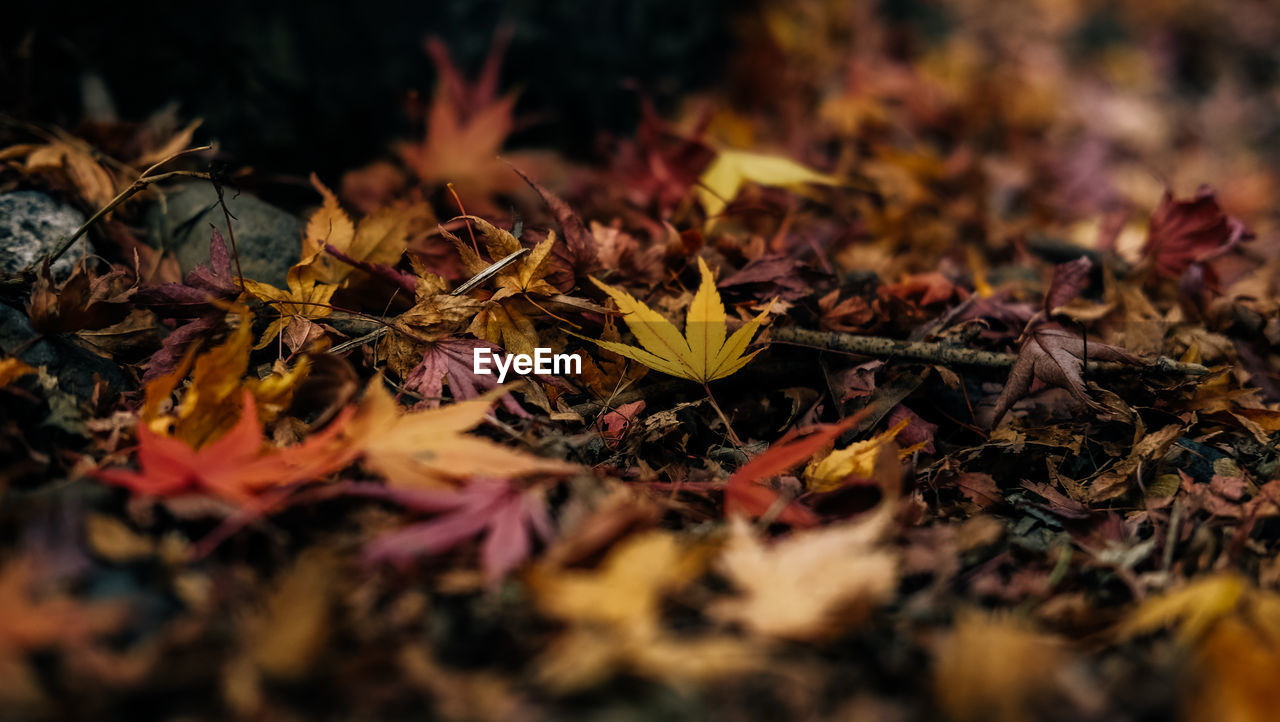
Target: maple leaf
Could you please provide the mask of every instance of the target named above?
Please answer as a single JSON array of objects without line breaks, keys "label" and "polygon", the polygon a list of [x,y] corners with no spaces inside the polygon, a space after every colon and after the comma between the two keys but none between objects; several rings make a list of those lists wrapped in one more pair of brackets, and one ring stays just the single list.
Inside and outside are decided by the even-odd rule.
[{"label": "maple leaf", "polygon": [[1091,407],[1098,406],[1089,396],[1082,376],[1086,354],[1090,360],[1137,363],[1137,359],[1121,348],[1097,342],[1087,342],[1083,337],[1048,319],[1053,312],[1077,296],[1087,284],[1091,263],[1086,256],[1075,261],[1057,266],[1049,288],[1044,296],[1043,309],[1027,325],[1017,358],[990,414],[988,428],[994,428],[1014,402],[1027,394],[1036,380],[1067,389],[1073,398]]},{"label": "maple leaf", "polygon": [[134,302],[165,318],[194,318],[167,335],[162,342],[161,347],[149,360],[143,381],[148,383],[174,370],[186,351],[197,339],[221,326],[225,310],[219,303],[230,301],[238,297],[242,290],[236,279],[229,250],[221,234],[215,226],[210,236],[210,258],[208,264],[199,264],[188,273],[182,283],[169,283],[139,288],[133,298]]},{"label": "maple leaf", "polygon": [[228,301],[238,296],[242,290],[236,279],[232,258],[226,243],[219,230],[215,227],[211,229],[210,244],[210,255],[208,263],[198,264],[187,274],[182,283],[167,283],[156,286],[146,286],[139,289],[134,297],[135,302],[148,307],[168,317],[182,317],[200,315],[217,308],[210,301]]},{"label": "maple leaf", "polygon": [[617,544],[597,570],[561,569],[545,563],[532,567],[525,579],[541,612],[569,622],[569,630],[548,649],[537,665],[542,682],[562,692],[582,689],[626,670],[679,685],[748,671],[760,663],[756,649],[740,641],[713,634],[690,640],[662,629],[660,614],[663,596],[688,585],[705,569],[709,546],[683,544],[671,532],[653,531],[634,535]]},{"label": "maple leaf", "polygon": [[516,93],[498,95],[498,76],[508,37],[499,30],[477,81],[469,83],[454,64],[444,43],[437,37],[428,38],[426,48],[436,68],[439,79],[427,113],[425,138],[419,143],[402,143],[395,147],[401,159],[422,184],[435,185],[452,182],[468,195],[483,196],[494,191],[512,190],[517,182],[497,157],[506,139],[515,126],[513,111],[516,100]]},{"label": "maple leaf", "polygon": [[[527,254],[507,266],[494,276],[498,289],[491,300],[497,301],[507,297],[522,294],[555,295],[560,291],[544,279],[549,270],[550,255],[557,236],[552,231]],[[494,262],[525,249],[519,240],[510,232],[495,226],[482,218],[467,215],[460,218],[478,227],[483,237],[486,248]],[[473,249],[456,235],[442,228],[440,233],[454,244],[462,258],[465,267],[473,274],[479,274],[492,264],[481,259]]]},{"label": "maple leaf", "polygon": [[[731,475],[725,485],[725,515],[742,514],[757,518],[770,511],[780,500],[779,493],[759,482],[779,475],[811,458],[815,453],[864,417],[867,410],[852,415],[839,423],[820,425],[803,429],[792,429],[767,450],[749,461]],[[799,526],[813,526],[819,520],[811,510],[796,502],[791,502],[778,513],[777,521]]]},{"label": "maple leaf", "polygon": [[1150,633],[1166,627],[1176,627],[1180,642],[1187,644],[1198,641],[1214,624],[1235,613],[1244,601],[1252,603],[1256,596],[1272,596],[1257,590],[1245,579],[1233,573],[1217,573],[1192,580],[1183,586],[1149,598],[1130,611],[1117,630],[1121,637],[1130,637]]},{"label": "maple leaf", "polygon": [[892,505],[881,502],[883,507],[860,520],[794,532],[771,546],[765,546],[747,521],[739,517],[731,522],[730,537],[718,560],[720,569],[743,594],[740,598],[727,600],[710,608],[713,616],[741,623],[758,634],[795,639],[812,639],[834,636],[865,620],[875,606],[889,598],[897,590],[898,564],[897,554],[881,544],[892,520]]},{"label": "maple leaf", "polygon": [[1180,278],[1189,267],[1227,253],[1241,242],[1253,238],[1253,234],[1236,218],[1226,215],[1217,202],[1213,190],[1207,186],[1201,186],[1192,200],[1175,200],[1171,191],[1165,190],[1158,207],[1152,212],[1146,243],[1142,251],[1146,257],[1153,260],[1158,274],[1169,278]]},{"label": "maple leaf", "polygon": [[794,188],[802,187],[806,184],[839,185],[841,181],[836,177],[820,173],[784,157],[744,151],[721,151],[703,173],[699,180],[698,195],[710,223],[722,214],[728,202],[732,201],[747,183],[756,183],[760,185]]},{"label": "maple leaf", "polygon": [[350,464],[359,452],[340,438],[354,410],[345,411],[322,431],[314,433],[301,443],[288,448],[264,451],[265,440],[252,391],[246,390],[241,393],[241,414],[235,425],[223,435],[197,449],[180,439],[157,433],[144,424],[138,426],[138,460],[141,470],[97,469],[90,474],[105,482],[125,487],[138,494],[168,497],[193,492],[206,493],[236,504],[249,504],[262,490],[321,478]]},{"label": "maple leaf", "polygon": [[[499,347],[485,340],[461,338],[446,338],[426,345],[421,362],[404,377],[405,388],[415,391],[425,397],[424,407],[431,408],[439,406],[444,380],[448,380],[450,390],[457,401],[471,399],[498,387],[497,377],[493,374],[476,375],[474,368],[474,356],[476,348],[485,348],[493,352],[501,351]],[[503,394],[501,401],[506,409],[519,416],[529,416],[510,394]]]},{"label": "maple leaf", "polygon": [[[562,246],[557,246],[554,250],[556,257],[569,271],[573,277],[584,276],[594,271],[599,264],[597,242],[592,232],[588,231],[582,220],[564,200],[532,179],[513,165],[513,170],[537,192],[555,217],[564,234],[565,242]],[[572,277],[567,283],[572,284]]]},{"label": "maple leaf", "polygon": [[281,315],[273,320],[254,349],[264,348],[283,333],[286,344],[291,351],[296,351],[321,332],[311,320],[329,316],[333,309],[328,305],[338,285],[319,283],[302,266],[296,264],[287,274],[287,292],[268,284],[247,279],[243,281],[246,291],[269,305]]},{"label": "maple leaf", "polygon": [[702,280],[687,313],[684,335],[667,319],[627,293],[592,278],[592,282],[610,296],[625,315],[624,321],[643,347],[639,348],[621,343],[589,339],[604,349],[639,362],[648,367],[676,377],[704,383],[733,374],[758,354],[761,350],[742,355],[768,313],[767,309],[740,328],[726,340],[727,332],[725,310],[712,275],[705,262],[699,257],[698,262]]},{"label": "maple leaf", "polygon": [[378,377],[369,383],[358,413],[348,429],[347,438],[353,446],[360,449],[365,465],[388,481],[392,486],[415,487],[448,486],[451,482],[479,477],[506,479],[538,474],[563,475],[574,473],[579,467],[566,462],[539,457],[464,433],[483,422],[498,392],[491,392],[480,397],[433,409],[402,413]]},{"label": "maple leaf", "polygon": [[0,572],[0,702],[11,712],[42,699],[41,685],[27,658],[28,653],[59,649],[70,655],[84,652],[100,638],[117,631],[128,618],[129,609],[119,602],[80,603],[62,591],[38,592],[36,581],[41,570],[37,560],[27,555],[7,560]]},{"label": "maple leaf", "polygon": [[[243,379],[249,368],[249,357],[252,340],[252,316],[244,307],[233,307],[240,321],[224,342],[197,356],[189,355],[171,371],[149,381],[145,389],[145,398],[139,420],[156,432],[170,434],[197,448],[235,424],[241,413],[241,392],[248,389],[253,395],[263,423],[270,423],[289,403],[296,385],[308,374],[309,362],[305,357],[288,369],[279,361],[272,374],[263,378]],[[180,402],[167,413],[161,410],[190,369],[192,378]],[[182,328],[197,328],[198,324],[194,322]]]},{"label": "maple leaf", "polygon": [[526,560],[532,551],[531,537],[536,536],[547,544],[554,538],[554,530],[541,493],[517,488],[508,481],[478,478],[471,481],[459,492],[424,489],[396,489],[374,484],[357,484],[349,486],[349,493],[389,500],[413,511],[437,514],[431,521],[412,524],[379,537],[366,547],[365,556],[371,561],[382,561],[403,566],[424,555],[440,554],[481,533],[485,534],[480,559],[488,584],[495,584]]},{"label": "maple leaf", "polygon": [[[544,240],[493,276],[498,289],[487,297],[485,307],[476,315],[468,330],[472,334],[503,346],[512,353],[532,355],[538,344],[538,335],[528,315],[541,308],[528,299],[532,296],[555,296],[560,291],[544,279],[551,270],[551,253],[557,237],[551,231]],[[475,216],[461,216],[469,223],[479,228],[490,256],[495,262],[525,250],[518,239],[511,233]],[[491,264],[482,259],[471,246],[441,227],[441,234],[453,243],[468,271],[474,275],[485,271]],[[472,295],[483,298],[486,292],[478,291]]]},{"label": "maple leaf", "polygon": [[[938,642],[935,661],[934,684],[940,708],[953,720],[988,720],[992,722],[1014,722],[1035,718],[1051,705],[1060,706],[1072,698],[1067,694],[1071,685],[1063,680],[1062,670],[1071,668],[1070,646],[1064,638],[1038,631],[1026,621],[1013,616],[967,611],[959,615],[952,631]],[[1067,706],[1069,719],[1087,716]]]},{"label": "maple leaf", "polygon": [[94,208],[104,206],[116,196],[116,181],[111,172],[95,157],[93,149],[82,140],[68,136],[64,138],[55,138],[44,144],[15,145],[0,151],[0,160],[25,158],[25,162],[19,169],[26,175],[34,175],[61,181],[71,186],[81,198]]},{"label": "maple leaf", "polygon": [[47,258],[33,286],[27,309],[33,328],[44,333],[64,333],[86,329],[98,329],[117,323],[130,313],[129,302],[135,291],[134,284],[128,283],[131,275],[125,268],[117,267],[102,275],[90,271],[86,260],[78,261],[70,277],[60,285],[54,283]]},{"label": "maple leaf", "polygon": [[[304,279],[327,284],[348,285],[355,268],[352,261],[374,264],[392,265],[399,261],[412,234],[428,226],[434,220],[430,210],[425,204],[392,205],[381,208],[355,223],[342,208],[336,196],[312,173],[311,183],[324,199],[323,205],[309,218],[302,242],[302,259],[299,264],[305,271]],[[327,245],[342,253],[343,259],[325,251]]]}]

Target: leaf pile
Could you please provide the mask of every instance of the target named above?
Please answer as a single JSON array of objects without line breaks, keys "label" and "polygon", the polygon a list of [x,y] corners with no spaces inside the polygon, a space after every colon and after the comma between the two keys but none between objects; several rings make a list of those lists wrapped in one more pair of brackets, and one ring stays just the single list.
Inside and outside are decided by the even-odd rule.
[{"label": "leaf pile", "polygon": [[[468,77],[439,38],[426,43],[438,83],[418,109],[425,125],[341,178],[311,177],[297,235],[268,250],[210,232],[208,262],[184,268],[144,219],[179,179],[213,184],[220,199],[253,171],[208,173],[210,154],[181,152],[199,139],[199,122],[89,123],[73,132],[5,120],[0,129],[0,190],[40,191],[92,213],[125,195],[88,227],[96,251],[60,273],[51,262],[4,276],[0,361],[0,709],[12,720],[148,717],[191,720],[541,719],[1272,720],[1280,698],[1280,236],[1276,200],[1280,101],[1274,67],[1280,28],[1261,7],[1207,3],[1006,3],[972,0],[898,7],[802,0],[745,7],[738,48],[715,87],[665,116],[645,97],[640,125],[586,160],[509,147],[523,127],[517,77],[504,79],[502,32],[477,75]],[[276,281],[241,277],[238,256],[250,251],[288,256]]]}]

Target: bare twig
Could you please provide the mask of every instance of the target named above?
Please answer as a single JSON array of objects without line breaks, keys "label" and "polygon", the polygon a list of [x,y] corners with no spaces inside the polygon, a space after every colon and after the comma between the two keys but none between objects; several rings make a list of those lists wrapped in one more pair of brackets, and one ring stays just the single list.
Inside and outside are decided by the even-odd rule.
[{"label": "bare twig", "polygon": [[[918,361],[950,366],[964,366],[988,368],[1008,368],[1014,365],[1017,358],[1015,354],[978,350],[944,343],[904,341],[890,338],[817,331],[789,327],[770,329],[769,340],[775,342],[822,349],[858,355]],[[1138,366],[1114,362],[1089,361],[1086,368],[1091,373],[1122,373],[1136,370],[1195,376],[1207,375],[1212,370],[1200,364],[1181,362],[1162,356],[1155,360]]]},{"label": "bare twig", "polygon": [[134,195],[153,184],[174,177],[186,176],[209,180],[210,176],[206,173],[181,170],[171,171],[153,176],[149,174],[159,166],[182,155],[207,150],[213,146],[201,146],[181,151],[153,165],[108,203],[97,211],[70,236],[62,240],[58,247],[44,258],[36,260],[24,270],[23,275],[31,275],[46,259],[51,264],[57,260],[96,222],[107,215]]}]

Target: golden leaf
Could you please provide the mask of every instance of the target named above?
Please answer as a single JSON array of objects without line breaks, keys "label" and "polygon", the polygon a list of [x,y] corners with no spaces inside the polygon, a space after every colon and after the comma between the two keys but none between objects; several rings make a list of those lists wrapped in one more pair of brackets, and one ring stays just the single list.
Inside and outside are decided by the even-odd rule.
[{"label": "golden leaf", "polygon": [[329,245],[355,260],[376,264],[392,265],[398,262],[414,229],[425,226],[431,219],[432,215],[428,207],[422,204],[387,206],[364,218],[356,225],[342,208],[336,196],[313,174],[310,181],[324,199],[323,205],[308,220],[302,244],[302,260],[298,265],[305,269],[304,278],[327,284],[345,285],[353,274],[360,272],[349,264],[326,252],[324,246]]},{"label": "golden leaf", "polygon": [[839,488],[846,479],[852,476],[867,479],[873,478],[880,451],[885,445],[890,443],[909,424],[909,419],[905,418],[888,430],[870,439],[854,443],[842,449],[833,450],[820,459],[816,458],[807,465],[804,474],[806,486],[810,491],[825,492]]},{"label": "golden leaf", "polygon": [[[510,296],[521,294],[554,295],[560,291],[543,279],[551,269],[549,263],[556,237],[552,230],[547,237],[521,258],[502,269],[494,278],[498,289],[491,300],[498,301]],[[494,262],[523,249],[518,239],[508,231],[501,229],[478,217],[469,215],[460,217],[479,228],[487,250]],[[456,235],[447,231],[442,231],[443,236],[452,242],[458,251],[467,270],[473,274],[479,274],[491,265],[482,259],[471,246]]]},{"label": "golden leaf", "polygon": [[627,293],[592,278],[592,282],[607,293],[625,315],[623,319],[643,348],[615,342],[588,339],[605,349],[636,361],[669,375],[704,383],[733,374],[754,357],[759,350],[743,356],[748,344],[763,322],[768,309],[740,328],[727,340],[726,314],[711,273],[704,261],[698,258],[702,281],[687,314],[684,335],[667,319]]},{"label": "golden leaf", "polygon": [[743,151],[722,151],[700,177],[698,187],[698,195],[709,221],[719,216],[747,183],[794,188],[810,184],[838,185],[841,181],[833,176],[820,173],[784,157]]},{"label": "golden leaf", "polygon": [[[268,284],[243,278],[244,289],[250,294],[269,305],[280,314],[270,325],[254,349],[264,348],[286,329],[302,327],[310,328],[309,320],[329,316],[333,309],[328,305],[334,293],[338,289],[337,285],[318,283],[300,264],[292,267],[287,274],[287,292]],[[286,336],[290,349],[295,351],[306,341],[309,333],[294,333]]]},{"label": "golden leaf", "polygon": [[1198,578],[1179,588],[1145,600],[1130,613],[1120,628],[1120,635],[1126,637],[1149,633],[1168,626],[1177,626],[1180,640],[1188,643],[1197,639],[1217,621],[1233,613],[1251,590],[1246,581],[1237,575],[1223,573]]},{"label": "golden leaf", "polygon": [[113,176],[94,156],[91,148],[79,141],[73,143],[62,140],[52,140],[47,143],[12,146],[0,152],[0,160],[11,158],[25,157],[26,161],[22,169],[23,174],[62,178],[71,184],[85,201],[94,206],[104,206],[116,196],[116,184]]},{"label": "golden leaf", "polygon": [[570,629],[548,649],[538,665],[539,680],[560,692],[576,691],[626,670],[674,684],[689,684],[747,671],[760,663],[757,649],[739,640],[714,634],[688,641],[662,629],[660,622],[661,603],[665,595],[686,586],[704,571],[710,546],[683,544],[670,532],[654,531],[632,536],[616,545],[600,568],[593,570],[563,569],[544,564],[531,570],[526,578],[540,611],[570,623]]},{"label": "golden leaf", "polygon": [[497,478],[513,478],[535,474],[570,474],[579,469],[576,465],[558,460],[543,458],[464,433],[482,423],[494,401],[507,389],[500,389],[477,398],[423,411],[404,413],[386,390],[380,377],[370,382],[359,410],[346,431],[352,444],[361,449],[365,465],[395,486],[426,487],[449,485],[453,481],[482,476]]},{"label": "golden leaf", "polygon": [[939,705],[949,719],[958,722],[1018,722],[1039,717],[1048,701],[1065,692],[1062,671],[1071,661],[1068,648],[1063,639],[1037,631],[1028,624],[1013,617],[967,612],[960,615],[953,630],[939,645],[936,656],[934,678]]},{"label": "golden leaf", "polygon": [[[239,323],[224,342],[197,356],[189,356],[171,372],[152,380],[146,387],[144,404],[140,412],[140,422],[148,425],[153,432],[178,438],[196,449],[220,436],[239,421],[243,400],[242,390],[247,389],[254,395],[260,423],[270,423],[289,405],[294,389],[309,371],[310,363],[303,357],[290,370],[281,365],[265,378],[246,380],[252,336],[252,314],[238,306]],[[168,412],[163,407],[190,369],[192,382],[185,387],[181,401]]]},{"label": "golden leaf", "polygon": [[20,377],[34,373],[36,373],[36,369],[27,364],[15,357],[6,358],[0,359],[0,387],[7,386]]}]

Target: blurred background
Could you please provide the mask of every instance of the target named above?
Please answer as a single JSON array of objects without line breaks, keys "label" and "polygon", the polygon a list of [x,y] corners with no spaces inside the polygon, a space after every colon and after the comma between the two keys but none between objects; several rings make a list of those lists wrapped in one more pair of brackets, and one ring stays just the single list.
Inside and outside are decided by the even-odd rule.
[{"label": "blurred background", "polygon": [[214,3],[19,3],[5,10],[0,61],[3,107],[13,114],[71,128],[85,117],[140,119],[172,103],[184,118],[204,117],[204,132],[218,141],[233,162],[304,176],[315,170],[328,179],[385,151],[391,140],[421,130],[413,109],[415,96],[429,97],[437,74],[424,42],[431,36],[441,38],[465,76],[478,72],[496,38],[507,43],[502,88],[519,89],[518,125],[511,144],[549,146],[582,156],[589,154],[600,133],[631,133],[639,116],[640,92],[666,106],[691,89],[717,83],[735,46],[735,16],[751,6],[727,0],[580,3],[569,0],[483,0],[327,2],[262,2],[234,0]]}]

